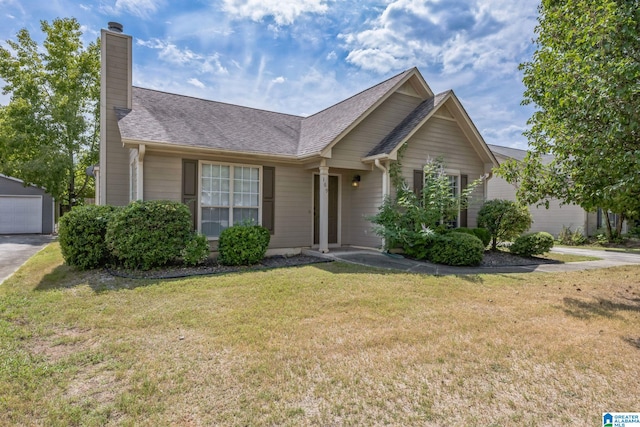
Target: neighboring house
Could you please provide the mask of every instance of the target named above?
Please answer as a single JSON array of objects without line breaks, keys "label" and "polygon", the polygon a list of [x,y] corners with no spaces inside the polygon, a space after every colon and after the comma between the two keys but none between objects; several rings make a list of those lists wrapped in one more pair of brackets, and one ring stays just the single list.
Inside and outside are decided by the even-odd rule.
[{"label": "neighboring house", "polygon": [[[191,209],[195,228],[215,242],[223,229],[251,218],[271,231],[270,253],[289,253],[312,247],[324,252],[338,246],[380,247],[381,239],[373,233],[368,217],[376,214],[385,197],[393,192],[389,175],[389,166],[397,160],[399,147],[408,144],[402,160],[402,172],[409,185],[420,185],[422,169],[428,158],[443,157],[455,190],[490,172],[498,163],[453,92],[434,94],[416,68],[410,69],[309,117],[289,115],[151,90],[132,86],[131,36],[123,34],[121,25],[110,22],[110,29],[101,33],[102,70],[100,166],[97,170],[97,204],[125,205],[133,200],[169,199],[186,203]],[[457,224],[475,226],[477,213],[485,197],[485,186],[479,186],[468,210],[460,213]]]},{"label": "neighboring house", "polygon": [[0,234],[51,234],[54,230],[54,216],[55,208],[53,198],[44,189],[31,185],[25,186],[23,181],[0,174]]},{"label": "neighboring house", "polygon": [[[546,231],[557,237],[565,226],[574,231],[580,228],[585,235],[593,235],[597,229],[603,227],[601,215],[595,213],[589,213],[579,206],[572,204],[561,205],[560,200],[551,198],[549,202],[549,209],[544,206],[537,207],[534,205],[528,206],[534,220],[530,232]],[[516,186],[499,177],[494,175],[488,184],[487,199],[497,199],[516,200]],[[523,161],[527,153],[526,150],[505,147],[489,144],[490,149],[501,164],[508,160]],[[549,162],[552,158],[547,156],[542,160]]]}]

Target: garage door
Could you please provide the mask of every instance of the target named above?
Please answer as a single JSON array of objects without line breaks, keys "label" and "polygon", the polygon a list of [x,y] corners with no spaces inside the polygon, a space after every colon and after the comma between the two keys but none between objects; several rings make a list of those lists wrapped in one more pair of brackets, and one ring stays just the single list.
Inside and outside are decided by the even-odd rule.
[{"label": "garage door", "polygon": [[4,196],[0,195],[0,234],[19,234],[42,233],[42,196]]}]

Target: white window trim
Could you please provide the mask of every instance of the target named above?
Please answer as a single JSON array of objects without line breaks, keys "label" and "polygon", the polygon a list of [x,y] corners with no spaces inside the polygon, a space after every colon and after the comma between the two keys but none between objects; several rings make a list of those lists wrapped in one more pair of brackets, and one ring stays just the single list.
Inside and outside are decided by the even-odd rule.
[{"label": "white window trim", "polygon": [[[263,193],[263,169],[262,165],[223,162],[200,160],[198,166],[197,178],[198,180],[197,206],[198,220],[198,232],[202,234],[202,166],[207,165],[230,166],[230,193],[229,218],[230,226],[233,226],[233,206],[232,201],[234,185],[233,172],[233,168],[238,167],[245,167],[256,168],[259,170],[258,195],[258,225],[262,225]],[[219,237],[206,236],[209,241],[217,241]]]}]

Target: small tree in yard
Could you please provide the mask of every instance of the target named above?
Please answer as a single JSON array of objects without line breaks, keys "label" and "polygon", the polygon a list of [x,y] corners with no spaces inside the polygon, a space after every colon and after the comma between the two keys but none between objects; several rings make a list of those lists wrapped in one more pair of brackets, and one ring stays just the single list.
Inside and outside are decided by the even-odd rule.
[{"label": "small tree in yard", "polygon": [[510,241],[517,237],[522,233],[529,229],[532,223],[532,218],[530,212],[526,206],[519,205],[515,202],[507,200],[492,200],[485,202],[478,214],[478,226],[487,229],[491,235],[491,249],[496,251],[498,242]]},{"label": "small tree in yard", "polygon": [[466,209],[471,194],[482,181],[479,179],[471,183],[457,195],[453,193],[449,179],[445,172],[445,167],[442,159],[430,159],[424,167],[424,186],[420,195],[416,195],[400,175],[400,168],[398,164],[392,171],[392,180],[396,189],[396,198],[388,197],[380,208],[378,214],[368,219],[374,224],[374,232],[385,239],[385,247],[389,249],[399,246],[403,248],[407,254],[419,258],[426,256],[425,246],[429,244],[435,229],[455,219],[461,209]]},{"label": "small tree in yard", "polygon": [[34,184],[44,188],[68,210],[83,198],[93,194],[93,182],[85,173],[85,169],[98,161],[100,72],[100,60],[99,43],[92,42],[85,48],[82,41],[81,25],[75,18],[56,19],[51,23],[41,20],[41,28],[46,36],[41,48],[32,38],[27,30],[23,29],[18,32],[15,40],[7,40],[6,45],[0,47],[0,78],[3,94],[11,96],[8,104],[0,107],[0,172],[20,178],[27,184]]}]

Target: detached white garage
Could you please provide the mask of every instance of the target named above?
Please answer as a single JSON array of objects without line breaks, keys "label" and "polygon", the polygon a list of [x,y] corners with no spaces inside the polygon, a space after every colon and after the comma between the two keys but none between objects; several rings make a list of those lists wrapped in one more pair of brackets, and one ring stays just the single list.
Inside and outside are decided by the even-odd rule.
[{"label": "detached white garage", "polygon": [[49,234],[53,233],[54,215],[54,206],[52,197],[39,187],[31,186],[24,186],[21,180],[0,174],[0,234]]}]

